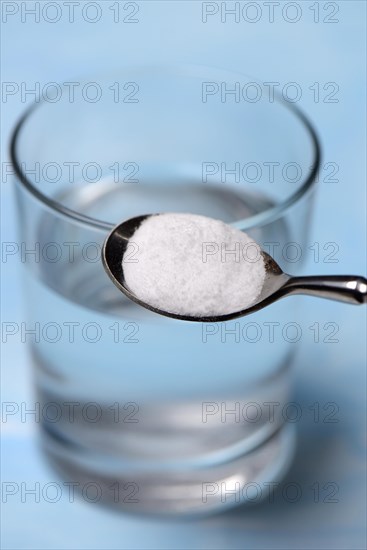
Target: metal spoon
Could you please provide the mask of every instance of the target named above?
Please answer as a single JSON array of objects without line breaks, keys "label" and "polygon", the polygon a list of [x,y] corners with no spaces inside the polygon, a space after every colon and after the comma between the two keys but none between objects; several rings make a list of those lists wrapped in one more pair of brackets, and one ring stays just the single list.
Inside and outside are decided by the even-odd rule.
[{"label": "metal spoon", "polygon": [[266,252],[262,251],[265,264],[266,274],[265,281],[261,293],[254,304],[243,310],[224,315],[204,317],[180,315],[159,309],[142,301],[128,289],[125,283],[122,260],[130,239],[141,224],[150,214],[129,219],[114,228],[105,240],[102,252],[102,262],[107,273],[115,285],[129,298],[140,305],[156,313],[172,318],[197,322],[220,322],[244,316],[259,310],[288,295],[302,294],[331,299],[357,305],[367,303],[367,279],[363,277],[346,275],[293,277],[283,272],[277,263]]}]

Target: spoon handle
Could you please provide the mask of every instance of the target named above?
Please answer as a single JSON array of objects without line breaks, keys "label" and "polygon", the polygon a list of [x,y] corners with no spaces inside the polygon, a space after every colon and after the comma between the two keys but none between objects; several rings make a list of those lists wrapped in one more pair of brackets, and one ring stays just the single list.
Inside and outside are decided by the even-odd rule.
[{"label": "spoon handle", "polygon": [[367,303],[367,279],[360,276],[341,276],[319,276],[291,277],[283,288],[289,294],[305,294],[323,298],[331,299],[357,305]]}]

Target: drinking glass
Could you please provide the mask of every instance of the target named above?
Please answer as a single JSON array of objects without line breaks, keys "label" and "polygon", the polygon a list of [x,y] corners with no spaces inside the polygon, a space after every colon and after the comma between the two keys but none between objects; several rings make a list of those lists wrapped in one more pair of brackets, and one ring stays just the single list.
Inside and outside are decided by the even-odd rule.
[{"label": "drinking glass", "polygon": [[11,150],[16,186],[27,311],[28,341],[33,360],[35,384],[40,411],[42,443],[50,463],[88,500],[99,501],[127,511],[166,514],[190,514],[205,513],[265,497],[268,485],[281,479],[291,460],[295,437],[294,413],[291,409],[291,364],[299,339],[295,299],[283,300],[250,316],[219,324],[185,322],[159,316],[129,301],[109,280],[99,259],[104,239],[116,223],[138,215],[162,212],[190,212],[220,219],[246,231],[287,270],[296,275],[302,266],[312,207],[312,196],[320,159],[319,146],[312,126],[298,108],[263,85],[243,75],[209,68],[186,67],[133,67],[78,82],[49,85],[16,126],[12,137]]}]

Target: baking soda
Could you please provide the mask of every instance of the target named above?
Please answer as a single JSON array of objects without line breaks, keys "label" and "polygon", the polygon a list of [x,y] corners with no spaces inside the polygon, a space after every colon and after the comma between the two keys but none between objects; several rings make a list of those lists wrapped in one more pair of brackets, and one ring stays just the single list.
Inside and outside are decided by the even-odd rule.
[{"label": "baking soda", "polygon": [[175,213],[151,215],[138,228],[130,239],[136,251],[133,259],[129,246],[123,258],[123,267],[126,285],[134,295],[146,303],[159,309],[179,315],[204,317],[225,315],[245,309],[255,302],[262,289],[265,278],[265,266],[259,245],[246,234],[218,220],[198,215]]}]

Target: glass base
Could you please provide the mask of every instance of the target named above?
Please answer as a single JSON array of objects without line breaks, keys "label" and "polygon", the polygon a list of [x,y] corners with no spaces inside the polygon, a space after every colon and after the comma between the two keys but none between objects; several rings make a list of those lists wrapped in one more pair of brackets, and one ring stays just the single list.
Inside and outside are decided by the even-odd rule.
[{"label": "glass base", "polygon": [[43,445],[48,459],[67,485],[75,487],[75,495],[79,494],[86,502],[97,503],[110,506],[127,513],[173,516],[178,515],[205,515],[223,511],[228,508],[244,504],[254,504],[270,498],[273,490],[281,480],[291,464],[295,447],[295,427],[291,424],[285,424],[268,439],[252,451],[229,460],[195,467],[191,462],[187,470],[183,466],[180,470],[167,468],[163,471],[140,470],[126,474],[123,470],[117,475],[106,477],[106,462],[103,469],[89,469],[75,461],[75,450],[66,446],[64,441],[57,441],[46,432],[42,432]]}]

